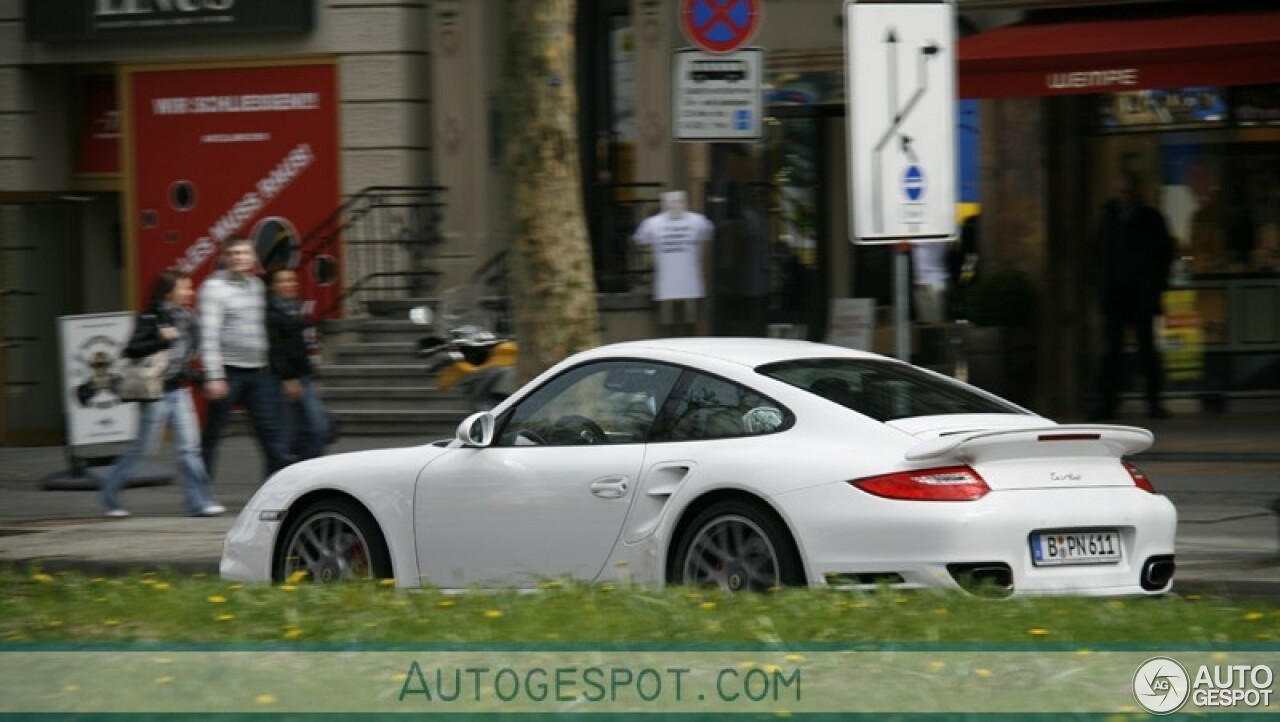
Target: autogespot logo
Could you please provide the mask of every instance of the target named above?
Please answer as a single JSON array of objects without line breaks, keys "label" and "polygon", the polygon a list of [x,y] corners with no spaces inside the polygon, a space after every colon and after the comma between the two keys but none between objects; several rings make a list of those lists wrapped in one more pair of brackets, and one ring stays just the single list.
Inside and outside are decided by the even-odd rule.
[{"label": "autogespot logo", "polygon": [[1133,678],[1133,693],[1139,704],[1148,711],[1157,715],[1170,714],[1180,709],[1186,702],[1189,696],[1190,679],[1184,667],[1175,660],[1165,657],[1155,657],[1143,663],[1138,669]]}]

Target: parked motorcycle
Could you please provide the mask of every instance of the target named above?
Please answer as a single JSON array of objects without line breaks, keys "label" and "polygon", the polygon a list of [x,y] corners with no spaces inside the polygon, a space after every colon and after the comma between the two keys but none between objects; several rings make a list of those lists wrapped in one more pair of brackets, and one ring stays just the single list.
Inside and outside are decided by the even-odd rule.
[{"label": "parked motorcycle", "polygon": [[478,314],[472,309],[458,308],[458,293],[447,293],[441,302],[439,313],[424,305],[410,310],[410,320],[419,325],[430,327],[436,332],[419,339],[418,356],[427,360],[427,372],[436,374],[438,390],[460,389],[474,411],[490,410],[516,390],[516,366],[518,358],[518,346],[514,339],[496,336],[484,325],[472,322]]}]

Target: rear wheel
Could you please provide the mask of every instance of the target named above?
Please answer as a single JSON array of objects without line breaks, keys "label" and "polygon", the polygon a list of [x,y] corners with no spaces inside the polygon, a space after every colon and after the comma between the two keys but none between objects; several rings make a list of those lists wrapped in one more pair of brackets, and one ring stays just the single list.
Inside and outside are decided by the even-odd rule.
[{"label": "rear wheel", "polygon": [[308,505],[290,521],[278,545],[274,576],[276,581],[314,581],[323,583],[355,579],[389,578],[392,574],[390,560],[385,541],[374,519],[364,508],[347,499],[334,498],[319,500]]},{"label": "rear wheel", "polygon": [[738,500],[715,503],[700,512],[686,528],[678,543],[668,575],[669,582],[692,586],[716,586],[728,592],[750,591],[761,592],[777,587],[803,585],[805,581],[802,564],[790,535],[781,522],[755,504]]}]

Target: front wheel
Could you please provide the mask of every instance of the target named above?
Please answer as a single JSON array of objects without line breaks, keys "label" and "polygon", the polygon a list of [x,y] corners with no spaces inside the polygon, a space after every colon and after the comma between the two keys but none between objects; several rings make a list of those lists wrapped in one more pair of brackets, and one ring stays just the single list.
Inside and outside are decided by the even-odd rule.
[{"label": "front wheel", "polygon": [[691,586],[715,586],[727,592],[751,591],[760,592],[783,586],[797,586],[805,583],[802,563],[790,535],[781,522],[755,504],[734,500],[714,504],[698,514],[679,539],[668,576],[670,582]]},{"label": "front wheel", "polygon": [[305,580],[325,583],[345,580],[390,578],[392,574],[390,560],[385,541],[376,522],[364,508],[349,500],[336,498],[319,500],[308,505],[289,522],[278,546],[274,577],[276,582]]}]

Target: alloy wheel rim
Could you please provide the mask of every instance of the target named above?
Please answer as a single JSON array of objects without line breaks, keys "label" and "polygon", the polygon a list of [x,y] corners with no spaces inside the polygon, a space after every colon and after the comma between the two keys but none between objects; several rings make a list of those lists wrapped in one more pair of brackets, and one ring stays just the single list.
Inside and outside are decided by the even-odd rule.
[{"label": "alloy wheel rim", "polygon": [[303,573],[306,579],[319,582],[330,582],[352,579],[368,579],[373,576],[368,545],[362,533],[346,516],[333,512],[324,512],[310,517],[303,522],[293,534],[287,549],[285,571],[285,579],[294,580],[299,573]]},{"label": "alloy wheel rim", "polygon": [[727,592],[750,591],[762,592],[780,586],[781,581],[777,554],[767,534],[753,521],[737,514],[716,518],[701,528],[690,545],[683,564],[683,584],[691,586],[716,586]]}]

